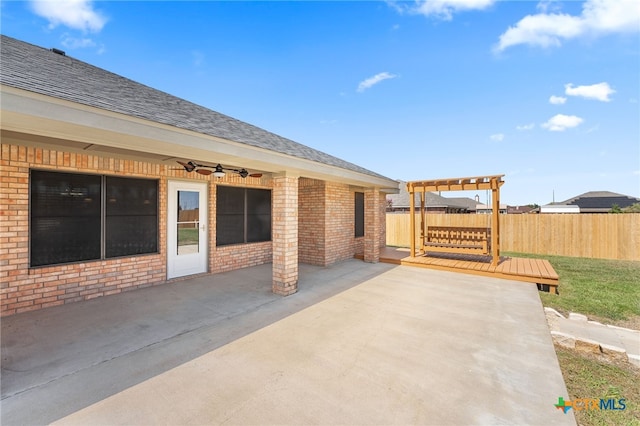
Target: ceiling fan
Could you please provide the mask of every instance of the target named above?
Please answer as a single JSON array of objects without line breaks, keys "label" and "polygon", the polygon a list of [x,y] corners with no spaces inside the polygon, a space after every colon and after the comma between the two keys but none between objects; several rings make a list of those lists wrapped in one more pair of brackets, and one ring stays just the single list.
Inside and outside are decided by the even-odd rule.
[{"label": "ceiling fan", "polygon": [[242,178],[251,177],[258,178],[262,177],[262,173],[254,173],[250,174],[245,168],[240,169],[228,168],[221,166],[221,164],[217,164],[216,166],[211,166],[199,164],[193,161],[186,162],[177,161],[188,173],[195,171],[200,174],[205,175],[210,175],[212,174],[216,177],[220,178],[225,176],[226,172],[233,172],[239,174]]}]

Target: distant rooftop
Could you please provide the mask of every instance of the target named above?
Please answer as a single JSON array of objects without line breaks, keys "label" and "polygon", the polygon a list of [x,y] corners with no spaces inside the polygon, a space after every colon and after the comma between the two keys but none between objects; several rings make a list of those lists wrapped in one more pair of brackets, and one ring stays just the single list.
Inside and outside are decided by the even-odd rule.
[{"label": "distant rooftop", "polygon": [[609,212],[614,205],[616,205],[621,208],[626,208],[636,203],[640,203],[640,199],[625,195],[608,191],[592,191],[574,197],[564,201],[554,204],[561,205],[572,205],[579,206],[581,212],[586,213]]}]

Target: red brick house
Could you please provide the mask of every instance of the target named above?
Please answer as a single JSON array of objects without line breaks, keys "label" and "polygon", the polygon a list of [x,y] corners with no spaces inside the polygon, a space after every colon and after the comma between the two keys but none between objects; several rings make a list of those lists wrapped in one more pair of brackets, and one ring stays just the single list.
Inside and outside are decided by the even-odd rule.
[{"label": "red brick house", "polygon": [[243,122],[135,82],[70,57],[55,49],[48,50],[3,36],[1,40],[0,263],[1,303],[3,316],[180,280],[184,277],[222,272],[265,263],[273,263],[273,291],[284,296],[297,291],[299,262],[325,266],[361,254],[367,262],[378,262],[380,247],[385,244],[385,196],[398,190],[397,181]]}]

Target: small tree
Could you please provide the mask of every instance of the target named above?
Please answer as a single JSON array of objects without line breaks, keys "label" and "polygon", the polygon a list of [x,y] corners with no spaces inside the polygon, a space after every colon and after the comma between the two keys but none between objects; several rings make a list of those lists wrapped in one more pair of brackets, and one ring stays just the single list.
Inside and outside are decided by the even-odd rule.
[{"label": "small tree", "polygon": [[622,210],[623,213],[640,213],[640,203],[635,203],[623,209]]},{"label": "small tree", "polygon": [[611,213],[621,213],[623,212],[619,205],[617,204],[613,204],[611,209],[610,212]]}]

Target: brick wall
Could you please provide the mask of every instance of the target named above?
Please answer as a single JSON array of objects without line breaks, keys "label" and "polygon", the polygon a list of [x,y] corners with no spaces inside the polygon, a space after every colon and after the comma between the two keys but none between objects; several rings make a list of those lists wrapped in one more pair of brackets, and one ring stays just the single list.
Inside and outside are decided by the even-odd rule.
[{"label": "brick wall", "polygon": [[[209,207],[210,215],[209,238],[209,266],[210,272],[214,273],[225,272],[242,268],[260,265],[272,261],[272,241],[244,244],[238,244],[216,247],[216,203],[217,185],[210,185],[209,192]],[[215,183],[233,184],[231,185],[236,186],[266,189],[271,189],[271,183],[266,181],[266,179],[244,179],[236,175],[227,175],[221,180],[215,179]]]},{"label": "brick wall", "polygon": [[330,182],[326,182],[326,189],[327,208],[326,221],[326,256],[325,265],[351,258],[356,254],[355,221],[355,198],[354,191],[347,185]]},{"label": "brick wall", "polygon": [[297,292],[298,275],[298,177],[283,175],[273,177],[272,210],[272,230],[273,252],[272,279],[272,292],[285,296]]},{"label": "brick wall", "polygon": [[[1,145],[0,164],[0,300],[3,316],[117,293],[128,290],[150,286],[164,281],[166,277],[165,244],[166,226],[166,176],[162,176],[165,166],[138,161],[104,158],[92,155],[13,145],[5,143]],[[150,177],[159,178],[160,203],[159,208],[159,241],[160,253],[47,267],[29,268],[29,168],[102,174],[114,174],[135,177]]]},{"label": "brick wall", "polygon": [[381,221],[380,220],[379,242],[379,247],[383,248],[386,247],[386,194],[382,193],[380,195],[380,215]]},{"label": "brick wall", "polygon": [[[129,290],[166,283],[167,181],[172,178],[213,181],[213,177],[177,170],[163,165],[140,161],[104,157],[82,153],[68,152],[2,143],[0,151],[0,300],[2,316],[114,294]],[[159,253],[145,255],[34,268],[29,268],[29,172],[31,168],[46,170],[151,178],[159,179]],[[215,184],[210,187],[209,208],[209,230],[210,236],[209,253],[209,272],[219,272],[271,262],[271,242],[215,248]],[[218,181],[226,184],[270,188],[270,182],[267,178],[257,179],[229,175]]]},{"label": "brick wall", "polygon": [[355,218],[354,214],[355,204],[354,190],[347,185],[331,182],[301,178],[299,186],[299,250],[300,262],[322,266],[326,266],[336,262],[352,258],[356,253],[362,253],[364,245],[364,237],[355,238]]},{"label": "brick wall", "polygon": [[384,216],[380,207],[381,200],[380,193],[377,189],[369,189],[365,191],[364,201],[365,207],[365,228],[364,251],[364,261],[374,263],[379,261],[380,249],[380,239],[381,221]]},{"label": "brick wall", "polygon": [[[290,287],[285,292],[295,292],[293,282],[297,283],[297,261],[324,266],[349,258],[364,251],[364,238],[354,238],[354,191],[347,185],[302,178],[284,177],[281,183],[286,186],[283,198],[275,197],[274,181],[266,177],[261,179],[251,178],[245,179],[231,174],[219,179],[148,162],[91,155],[84,152],[67,152],[2,142],[0,154],[0,300],[2,316],[89,299],[144,287],[166,283],[167,183],[169,179],[191,179],[210,182],[209,191],[209,272],[216,273],[270,262],[275,259],[273,243],[268,242],[216,247],[215,242],[216,183],[250,187],[273,188],[273,234],[282,233],[284,251],[278,254],[277,274],[280,280]],[[159,179],[159,253],[145,255],[34,268],[29,268],[29,172],[30,168]],[[287,221],[285,228],[275,212],[275,208],[282,208],[284,213],[297,215],[298,221]],[[383,220],[379,229],[381,245],[385,242]],[[383,195],[380,208],[384,209]]]},{"label": "brick wall", "polygon": [[300,178],[299,183],[298,195],[299,203],[298,211],[299,261],[303,263],[322,266],[326,265],[325,254],[325,182],[320,180]]}]

